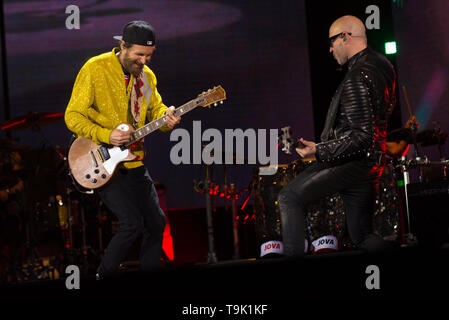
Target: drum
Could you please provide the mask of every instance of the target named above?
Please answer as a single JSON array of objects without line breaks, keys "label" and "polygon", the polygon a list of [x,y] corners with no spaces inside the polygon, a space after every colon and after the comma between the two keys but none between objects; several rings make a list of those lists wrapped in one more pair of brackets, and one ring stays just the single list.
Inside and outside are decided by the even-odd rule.
[{"label": "drum", "polygon": [[373,219],[374,219],[373,223],[374,233],[389,241],[395,241],[399,240],[400,222],[400,195],[398,187],[398,181],[397,176],[399,173],[395,171],[393,160],[388,161],[379,180],[377,190],[375,204],[375,209]]},{"label": "drum", "polygon": [[38,253],[42,257],[58,256],[63,250],[63,245],[61,231],[58,214],[58,205],[54,196],[50,196],[47,202],[36,202],[34,206],[34,210],[30,212],[27,228],[28,228],[29,239],[37,249]]},{"label": "drum", "polygon": [[[273,252],[272,247],[282,242],[281,219],[277,199],[282,188],[316,160],[313,159],[305,159],[286,165],[278,165],[278,171],[273,175],[259,175],[253,185],[252,194],[256,216],[256,233],[257,241],[261,246],[261,257],[266,254],[266,250],[270,248],[269,253],[282,253],[281,250]],[[346,231],[345,214],[343,201],[337,192],[308,205],[306,209],[306,252],[313,253],[335,251],[353,246]],[[399,194],[396,176],[393,163],[387,163],[382,175],[379,180],[375,203],[375,208],[373,218],[373,225],[374,233],[382,237],[386,240],[394,241],[398,240],[400,220]]]},{"label": "drum", "polygon": [[252,183],[252,191],[251,195],[254,201],[256,234],[256,238],[257,242],[260,246],[260,256],[270,256],[278,254],[282,254],[281,227],[280,213],[277,200],[280,191],[286,185],[308,166],[313,163],[313,159],[304,159],[301,161],[296,161],[289,164],[283,164],[275,166],[265,167],[261,167],[259,172],[263,172],[263,170],[269,170],[276,166],[277,170],[273,175],[258,175]]}]

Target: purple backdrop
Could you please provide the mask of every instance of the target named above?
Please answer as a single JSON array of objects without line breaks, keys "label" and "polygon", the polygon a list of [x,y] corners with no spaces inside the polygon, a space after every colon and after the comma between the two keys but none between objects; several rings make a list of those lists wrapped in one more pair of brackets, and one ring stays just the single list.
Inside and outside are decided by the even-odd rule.
[{"label": "purple backdrop", "polygon": [[[131,20],[147,20],[156,28],[158,41],[156,53],[150,65],[158,77],[158,88],[166,104],[178,106],[205,90],[219,84],[226,88],[228,99],[224,106],[208,110],[196,110],[184,117],[180,126],[190,131],[194,120],[202,120],[202,129],[216,128],[224,132],[224,128],[278,128],[290,124],[297,133],[313,139],[312,108],[311,104],[304,5],[302,1],[176,1],[172,0],[132,1],[111,0],[107,1],[79,0],[70,2],[56,1],[6,1],[5,6],[9,79],[11,102],[11,117],[21,116],[30,111],[47,111],[64,112],[76,75],[86,60],[95,55],[111,50],[115,43],[111,36],[120,34],[124,24]],[[205,175],[201,165],[172,165],[169,159],[170,143],[168,134],[157,132],[146,139],[147,154],[146,163],[152,177],[167,186],[167,207],[204,206],[204,197],[193,190],[192,181]],[[229,168],[229,181],[242,191],[250,182],[254,165],[240,165]],[[70,134],[61,121],[43,128],[46,137],[55,145],[66,146]],[[37,149],[44,141],[35,131],[13,131],[12,136],[20,139],[19,143]],[[70,4],[79,6],[81,19],[79,30],[67,30],[65,7]],[[217,183],[223,184],[223,166],[216,166]],[[297,159],[280,156],[283,163]],[[243,193],[240,200],[248,194]]]},{"label": "purple backdrop", "polygon": [[[442,0],[437,0],[424,2],[416,0],[406,0],[402,8],[393,6],[394,27],[398,44],[397,65],[401,95],[401,103],[403,120],[404,124],[409,116],[407,106],[402,89],[405,85],[412,110],[420,123],[419,130],[430,129],[434,128],[434,121],[437,121],[439,127],[445,131],[449,131],[449,93],[447,89],[449,80],[449,21],[446,16],[449,9],[449,2]],[[438,160],[440,155],[436,146],[419,149],[432,160]],[[448,144],[444,144],[444,151],[447,158],[448,152]],[[409,156],[413,156],[413,148],[410,147]]]}]

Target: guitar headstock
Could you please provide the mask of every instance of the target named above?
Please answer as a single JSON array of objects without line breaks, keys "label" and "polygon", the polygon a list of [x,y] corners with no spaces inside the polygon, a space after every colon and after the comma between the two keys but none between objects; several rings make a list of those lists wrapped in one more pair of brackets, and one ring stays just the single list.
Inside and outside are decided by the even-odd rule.
[{"label": "guitar headstock", "polygon": [[282,151],[286,153],[287,154],[292,154],[291,149],[292,145],[291,136],[292,132],[290,128],[290,126],[285,127],[281,128],[281,132],[279,135],[279,139],[282,146]]},{"label": "guitar headstock", "polygon": [[205,107],[212,105],[217,106],[218,101],[219,103],[220,101],[221,105],[226,98],[226,93],[224,89],[223,89],[220,84],[219,86],[212,88],[214,89],[209,89],[209,90],[198,95],[199,101],[198,105]]}]

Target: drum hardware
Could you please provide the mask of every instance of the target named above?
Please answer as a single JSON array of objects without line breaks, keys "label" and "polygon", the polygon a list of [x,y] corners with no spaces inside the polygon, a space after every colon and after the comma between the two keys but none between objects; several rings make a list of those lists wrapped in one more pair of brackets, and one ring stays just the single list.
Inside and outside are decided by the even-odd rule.
[{"label": "drum hardware", "polygon": [[[405,201],[406,207],[406,212],[407,234],[405,235],[406,239],[406,243],[402,244],[404,245],[408,244],[409,245],[415,245],[416,243],[416,238],[413,234],[411,229],[410,220],[410,212],[408,194],[407,186],[410,184],[409,167],[408,168],[406,157],[402,155],[401,162],[399,165],[402,173],[403,174],[404,188]],[[419,159],[415,159],[415,161],[421,161],[420,157]]]},{"label": "drum hardware", "polygon": [[[253,199],[255,214],[256,239],[260,249],[260,258],[272,257],[276,257],[282,254],[282,241],[280,213],[277,198],[280,191],[291,179],[294,172],[295,164],[281,164],[273,166],[267,166],[259,167],[259,171],[254,173],[250,194]],[[264,174],[271,171],[274,174]],[[273,246],[278,250],[272,250]]]},{"label": "drum hardware", "polygon": [[75,261],[74,245],[72,228],[73,220],[71,206],[70,191],[67,187],[67,203],[63,201],[61,195],[56,195],[56,203],[58,214],[59,222],[59,226],[62,238],[65,255],[68,264],[73,264]]},{"label": "drum hardware", "polygon": [[[20,208],[21,216],[20,222],[24,226],[15,232],[22,234],[21,230],[23,230],[23,238],[21,237],[13,255],[14,258],[9,261],[10,279],[14,281],[36,280],[50,277],[54,277],[55,268],[53,265],[54,261],[49,258],[52,254],[44,254],[40,245],[41,240],[51,235],[52,228],[57,226],[52,224],[55,219],[51,219],[52,214],[57,212],[52,212],[51,203],[45,203],[42,201],[34,198],[35,191],[32,187],[31,180],[35,176],[36,170],[32,169],[32,165],[25,166],[23,162],[22,152],[28,151],[29,148],[17,146],[13,145],[14,139],[1,139],[0,144],[0,151],[6,152],[1,161],[1,188],[0,192],[2,202],[6,203],[10,199],[14,200]],[[36,160],[32,163],[36,166]]]},{"label": "drum hardware", "polygon": [[[226,182],[227,180],[227,170],[225,170],[225,183],[223,187],[222,186],[223,193],[220,194],[220,197],[224,197],[226,203],[230,198],[231,202],[232,211],[233,231],[233,244],[234,250],[233,259],[241,259],[240,251],[239,224],[245,224],[253,218],[248,214],[242,218],[239,214],[239,210],[237,206],[237,201],[242,193],[248,191],[248,194],[240,210],[243,211],[247,203],[251,196],[252,186],[251,184],[245,189],[240,190],[236,189],[235,184],[231,183],[229,187]],[[227,209],[225,204],[225,211]]]},{"label": "drum hardware", "polygon": [[449,201],[449,184],[447,180],[440,180],[421,183],[417,182],[411,183],[408,187],[411,215],[411,225],[417,237],[418,245],[422,248],[440,249],[447,246],[449,242],[449,216],[447,210],[447,204]]},{"label": "drum hardware", "polygon": [[[255,184],[254,201],[257,214],[256,220],[257,232],[261,243],[268,238],[278,240],[282,238],[280,220],[280,213],[277,204],[277,195],[282,188],[310,165],[314,163],[316,158],[298,160],[286,165],[276,165],[277,172],[272,176],[258,176]],[[339,194],[335,193],[307,206],[305,212],[305,234],[308,246],[306,253],[314,253],[316,248],[313,244],[322,243],[327,244],[333,242],[337,239],[339,249],[347,249],[353,247],[346,235],[345,216],[343,202]],[[387,240],[396,241],[399,227],[399,196],[392,188],[396,188],[396,178],[393,164],[388,164],[381,179],[387,180],[378,184],[382,189],[378,193],[373,221],[376,233]],[[294,140],[291,136],[291,131],[289,127],[283,127],[278,141],[283,145],[282,151],[291,154],[292,143]],[[335,250],[336,246],[324,247],[324,251],[329,250]],[[268,172],[268,168],[260,166],[259,171]],[[322,246],[317,252],[323,251]],[[388,206],[393,202],[395,206]]]},{"label": "drum hardware", "polygon": [[[81,262],[83,274],[87,274],[89,266],[88,259],[89,254],[94,255],[92,256],[98,259],[99,255],[87,242],[87,224],[85,214],[85,209],[86,205],[84,195],[94,195],[94,190],[85,189],[77,183],[73,176],[72,176],[70,168],[67,162],[67,157],[64,157],[64,162],[69,182],[73,188],[67,186],[66,191],[68,218],[68,237],[65,238],[66,244],[65,246],[69,261],[76,261]],[[73,192],[78,192],[79,196],[78,204],[77,208],[80,219],[81,237],[81,248],[75,249],[75,245],[73,239],[73,225],[72,202],[74,201],[72,197]],[[103,252],[103,238],[102,226],[101,201],[97,205],[97,213],[98,227],[97,231],[98,237],[99,253]],[[71,144],[75,141],[76,137],[73,133],[70,139],[67,150],[70,149]]]},{"label": "drum hardware", "polygon": [[[396,165],[396,168],[400,169],[403,177],[404,195],[405,199],[407,232],[402,245],[416,245],[417,240],[411,229],[409,200],[408,191],[408,186],[410,183],[410,178],[409,169],[418,169],[418,178],[421,183],[423,180],[423,167],[434,165],[426,156],[421,156],[418,147],[418,143],[424,146],[436,144],[444,144],[447,137],[440,129],[436,130],[436,123],[434,123],[434,130],[425,130],[417,133],[418,126],[416,122],[412,121],[409,128],[401,128],[390,132],[387,137],[387,141],[399,141],[401,140],[414,145],[414,159],[408,159],[403,155]],[[405,86],[402,86],[404,96],[410,117],[413,117],[413,113],[410,106]],[[440,157],[442,154],[440,151]]]},{"label": "drum hardware", "polygon": [[[278,165],[278,171],[272,176],[263,175],[254,178],[252,195],[256,212],[256,234],[258,238],[258,243],[265,243],[270,240],[278,241],[282,240],[280,214],[277,202],[278,193],[288,183],[309,166],[316,161],[312,159],[303,159],[287,164]],[[354,246],[350,241],[346,232],[345,212],[342,197],[336,193],[327,196],[314,203],[309,204],[305,209],[305,234],[307,242],[305,253],[310,254],[336,250],[336,244],[340,250],[352,249]],[[386,240],[394,242],[398,241],[399,225],[399,197],[396,190],[396,180],[393,164],[387,164],[384,174],[380,177],[379,190],[376,200],[375,212],[373,216],[374,232]],[[334,246],[315,248],[313,244],[324,242],[335,245]],[[337,245],[333,236],[337,239]]]},{"label": "drum hardware", "polygon": [[281,132],[278,137],[279,140],[282,145],[282,149],[281,150],[287,154],[292,154],[291,149],[294,148],[294,149],[299,148],[304,148],[305,146],[296,138],[292,138],[292,131],[290,126],[286,126],[286,127],[281,128]]},{"label": "drum hardware", "polygon": [[404,183],[404,187],[406,210],[406,215],[408,232],[406,236],[407,236],[407,244],[415,245],[417,241],[416,237],[413,234],[410,223],[410,212],[408,192],[408,187],[407,187],[410,183],[410,176],[409,171],[412,169],[419,169],[419,182],[422,183],[423,181],[422,173],[422,169],[426,167],[443,167],[444,177],[446,176],[446,169],[449,164],[449,160],[435,161],[429,161],[426,155],[422,157],[418,156],[414,159],[407,159],[404,155],[395,167],[400,168],[403,175]]},{"label": "drum hardware", "polygon": [[38,269],[39,269],[42,258],[37,249],[36,243],[35,224],[35,217],[39,216],[39,203],[36,203],[33,209],[28,218],[28,222],[26,225],[25,234],[26,238],[25,243],[25,252],[26,262],[23,266],[21,280],[37,280],[41,278],[41,275],[37,273]]},{"label": "drum hardware", "polygon": [[40,241],[51,233],[52,228],[57,226],[52,223],[56,220],[50,219],[53,213],[51,203],[45,203],[45,205],[38,201],[34,201],[32,198],[34,191],[31,187],[29,181],[32,170],[23,169],[21,160],[13,166],[20,170],[12,170],[13,174],[17,176],[18,183],[8,187],[7,192],[9,198],[13,194],[17,197],[21,197],[17,201],[21,202],[21,210],[23,218],[23,237],[20,241],[19,247],[14,255],[16,258],[12,260],[10,267],[13,272],[14,281],[36,280],[50,277],[54,272],[55,267],[51,264],[44,264],[44,259],[49,262],[48,255],[43,255],[41,251]]},{"label": "drum hardware", "polygon": [[[53,112],[34,112],[30,111],[28,114],[10,119],[3,122],[0,126],[1,130],[25,130],[29,129],[39,134],[44,142],[41,151],[43,152],[45,145],[51,146],[58,158],[60,158],[65,161],[66,157],[62,154],[56,151],[54,144],[47,138],[42,130],[42,127],[55,123],[62,119],[64,115],[63,113]],[[35,175],[37,175],[39,171],[40,167],[40,161],[42,154],[39,152],[38,157],[37,164],[35,168]]]},{"label": "drum hardware", "polygon": [[25,115],[16,117],[5,121],[0,125],[0,129],[5,130],[25,130],[30,129],[34,131],[40,131],[42,127],[56,122],[63,118],[64,114],[56,112],[36,112],[30,111]]},{"label": "drum hardware", "polygon": [[[78,207],[80,212],[81,241],[81,245],[80,249],[75,250],[77,257],[77,261],[81,262],[82,270],[83,274],[88,274],[89,268],[89,262],[88,257],[90,253],[96,260],[99,255],[88,243],[87,238],[87,223],[85,215],[85,209],[84,196],[81,194]],[[99,252],[103,252],[102,238],[102,227],[100,223],[97,230],[99,239]],[[101,207],[99,204],[98,208],[99,212]],[[70,193],[74,191],[72,189]]]},{"label": "drum hardware", "polygon": [[[62,272],[65,264],[81,264],[86,271],[88,255],[97,258],[99,254],[89,245],[83,194],[93,194],[91,190],[84,190],[66,180],[57,180],[56,185],[57,192],[51,194],[60,193],[56,196],[50,196],[50,201],[43,200],[42,189],[34,189],[42,185],[42,181],[49,177],[59,177],[60,172],[67,163],[66,153],[57,146],[55,148],[42,132],[41,127],[52,123],[62,118],[63,114],[57,113],[31,113],[27,116],[11,119],[2,123],[0,128],[4,130],[15,130],[30,129],[39,133],[44,141],[43,147],[28,153],[28,147],[15,146],[15,139],[0,139],[0,151],[8,152],[8,157],[2,156],[0,160],[0,175],[4,172],[13,172],[14,176],[2,178],[0,187],[4,185],[11,195],[16,187],[14,182],[23,180],[24,190],[24,196],[27,195],[23,202],[25,204],[24,237],[20,245],[23,250],[23,256],[17,266],[10,263],[9,269],[15,269],[15,281],[35,280],[56,277]],[[100,253],[103,249],[101,209],[98,205],[98,233],[99,237],[98,242]],[[25,166],[11,161],[16,158],[15,154],[27,150]],[[82,206],[78,210],[72,207],[77,200],[73,192],[80,193]],[[79,225],[81,232],[77,233],[78,222],[73,219],[78,212],[82,221]],[[45,145],[51,146],[51,154],[46,154]],[[43,175],[48,173],[48,169],[52,170],[48,177]],[[52,159],[58,159],[58,163],[54,164]],[[94,208],[99,203],[93,203]],[[49,155],[51,161],[47,161]],[[63,160],[59,165],[59,159]],[[50,250],[50,254],[45,253]]]},{"label": "drum hardware", "polygon": [[[251,187],[240,191],[236,189],[234,184],[232,183],[228,186],[228,176],[229,170],[227,164],[223,162],[224,185],[220,186],[213,181],[214,177],[214,164],[206,164],[206,170],[204,178],[193,180],[193,189],[197,192],[205,195],[206,205],[206,210],[208,234],[208,246],[209,248],[207,262],[210,263],[217,263],[217,258],[214,247],[213,222],[212,212],[217,198],[224,198],[226,211],[228,208],[228,201],[230,200],[231,204],[233,227],[233,244],[234,250],[233,259],[240,259],[240,245],[238,229],[239,219],[237,204],[237,200],[240,194],[244,191],[249,191]],[[245,157],[241,157],[233,152],[232,156],[233,162],[241,158],[246,164],[249,160]],[[211,150],[211,157],[214,157],[213,153],[218,151],[224,157],[231,154],[224,150]],[[245,202],[249,199],[249,195]]]},{"label": "drum hardware", "polygon": [[85,210],[87,207],[85,196],[83,193],[79,193],[73,188],[67,187],[66,192],[66,198],[57,194],[55,204],[57,208],[59,223],[59,229],[61,236],[61,242],[63,245],[63,259],[66,265],[71,264],[79,265],[81,270],[82,274],[87,275],[91,266],[89,260],[92,256],[96,262],[99,260],[100,253],[103,252],[102,231],[102,224],[101,203],[94,202],[97,207],[97,212],[96,217],[98,220],[98,226],[97,230],[98,238],[98,252],[91,246],[87,238],[87,229],[88,223],[86,219]]},{"label": "drum hardware", "polygon": [[100,254],[103,253],[103,216],[101,208],[102,204],[101,199],[97,209],[97,214],[98,230],[97,228],[98,236],[98,246]]},{"label": "drum hardware", "polygon": [[[51,197],[47,203],[35,195],[34,185],[37,189],[41,183],[43,173],[41,164],[45,159],[45,145],[51,146],[52,154],[56,154],[57,159],[63,160],[61,165],[53,165],[52,170],[59,172],[66,163],[66,158],[63,151],[59,151],[44,134],[41,127],[55,122],[63,117],[63,113],[48,113],[30,112],[27,116],[11,119],[2,123],[0,128],[4,130],[15,130],[30,129],[39,133],[43,141],[42,148],[37,149],[37,154],[30,153],[31,158],[28,164],[30,170],[26,171],[21,167],[21,174],[27,173],[25,184],[28,196],[27,203],[24,233],[25,237],[23,242],[24,254],[22,269],[18,270],[15,278],[19,281],[26,280],[36,280],[51,277],[54,270],[63,272],[54,266],[54,260],[44,266],[44,258],[41,253],[60,245],[56,259],[64,260],[68,264],[74,263],[81,255],[75,248],[73,229],[73,216],[71,210],[71,194],[74,188],[70,188],[64,183],[67,194],[66,202],[62,196]],[[84,212],[82,212],[83,223],[81,232],[82,240],[82,257],[86,257],[88,252],[96,252],[87,245],[86,232],[86,224],[84,220]],[[16,148],[13,144],[13,139],[1,139],[0,148],[6,149],[13,152],[23,151],[27,148]],[[50,223],[52,227],[51,236],[59,234],[58,239],[50,239],[52,243],[41,243],[49,240],[47,235]],[[54,225],[47,220],[50,216],[53,221],[53,215],[55,221]],[[82,193],[94,193],[89,191],[78,190]]]},{"label": "drum hardware", "polygon": [[205,195],[206,207],[207,232],[208,236],[208,250],[207,263],[211,264],[213,263],[217,263],[217,258],[214,247],[213,223],[213,219],[212,215],[213,207],[211,193],[211,188],[213,184],[212,180],[214,171],[213,164],[206,164],[205,177],[202,179],[194,180],[193,187],[195,191]]},{"label": "drum hardware", "polygon": [[212,165],[206,165],[206,175],[204,181],[204,187],[206,191],[205,193],[206,207],[207,228],[208,238],[208,252],[207,263],[217,263],[217,258],[214,247],[214,242],[212,214],[212,202],[211,195],[209,191],[211,185],[210,182],[213,176],[213,169]]},{"label": "drum hardware", "polygon": [[[235,184],[231,183],[229,192],[230,193],[226,194],[225,200],[229,196],[232,200],[231,199],[232,205],[232,217],[233,225],[234,253],[233,258],[235,259],[239,259],[240,257],[239,243],[238,226],[237,212],[238,212],[236,200],[238,197],[238,193],[236,189],[235,188]],[[227,188],[226,186],[226,191],[228,191]]]}]

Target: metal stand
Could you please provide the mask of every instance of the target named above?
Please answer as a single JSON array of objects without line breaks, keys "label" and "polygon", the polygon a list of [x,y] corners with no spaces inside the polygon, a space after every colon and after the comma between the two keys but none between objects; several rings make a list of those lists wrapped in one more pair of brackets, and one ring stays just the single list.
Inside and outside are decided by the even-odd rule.
[{"label": "metal stand", "polygon": [[[208,256],[208,263],[217,263],[217,258],[214,249],[213,221],[212,214],[215,198],[211,198],[219,193],[219,197],[224,197],[226,212],[228,209],[228,199],[231,199],[231,204],[233,227],[233,244],[234,250],[233,259],[240,259],[240,246],[238,230],[238,215],[237,200],[239,191],[235,189],[235,186],[232,182],[229,188],[228,185],[228,169],[225,163],[224,166],[224,185],[221,189],[221,194],[218,186],[213,183],[214,169],[213,164],[206,165],[206,174],[204,179],[194,180],[194,190],[202,194],[205,194],[206,200],[207,225],[208,233],[208,245],[209,249]],[[225,156],[226,152],[224,151],[219,151]],[[233,155],[234,159],[237,157],[234,153]]]},{"label": "metal stand", "polygon": [[[82,198],[81,203],[80,211],[81,215],[82,239],[82,246],[81,250],[83,266],[83,271],[86,276],[89,272],[89,266],[90,268],[88,253],[92,254],[95,259],[99,258],[97,253],[91,246],[87,244],[86,232],[86,228],[87,224],[85,218],[85,208],[84,210],[85,205],[83,200]],[[99,233],[99,236],[101,236],[101,233]]]},{"label": "metal stand", "polygon": [[212,207],[210,191],[211,167],[210,165],[207,165],[206,168],[205,188],[206,194],[206,212],[207,220],[208,242],[208,246],[209,248],[207,262],[210,263],[217,263],[217,259],[214,247],[213,223],[212,216]]},{"label": "metal stand", "polygon": [[42,263],[41,254],[40,256],[39,252],[36,247],[35,230],[34,221],[34,217],[38,211],[36,206],[32,212],[26,227],[26,242],[25,246],[26,252],[26,263],[27,265],[26,270],[20,270],[22,279],[15,278],[19,281],[28,280],[39,280],[45,278],[48,274],[52,274],[54,277],[54,267],[50,265],[46,266]]},{"label": "metal stand", "polygon": [[[410,215],[410,210],[409,205],[407,185],[410,184],[410,179],[408,171],[410,167],[407,162],[405,156],[401,157],[402,163],[402,167],[404,182],[404,189],[406,206],[407,224],[407,232],[405,241],[407,245],[416,245],[416,239],[411,230]],[[416,135],[417,131],[417,127],[415,123],[412,123],[410,127],[412,134],[412,142],[414,146],[415,161],[418,163],[422,160],[421,159],[418,149]],[[423,178],[422,173],[422,169],[423,168],[419,167],[419,181],[422,182]],[[405,87],[404,90],[405,93]]]},{"label": "metal stand", "polygon": [[33,210],[30,217],[28,223],[26,227],[26,242],[25,249],[26,247],[27,271],[27,276],[28,280],[37,280],[38,277],[35,271],[36,266],[34,261],[41,258],[35,246],[34,224],[33,217],[36,211]]},{"label": "metal stand", "polygon": [[236,259],[240,259],[240,252],[239,247],[240,247],[238,230],[237,211],[238,213],[237,206],[237,200],[236,202],[237,194],[235,189],[235,185],[231,182],[230,189],[230,194],[232,198],[232,209],[233,229],[233,237],[234,253],[233,258]]},{"label": "metal stand", "polygon": [[422,178],[421,174],[422,172],[422,168],[432,166],[443,167],[443,172],[446,172],[446,169],[449,165],[449,161],[446,160],[442,161],[429,161],[427,157],[417,157],[412,160],[406,160],[406,157],[403,156],[400,164],[404,179],[404,187],[406,210],[407,226],[408,228],[406,236],[407,236],[406,241],[407,245],[412,245],[416,244],[417,240],[413,234],[411,229],[410,218],[410,211],[408,195],[408,189],[407,185],[410,184],[409,171],[410,169],[417,168],[419,169],[419,181],[422,182]]},{"label": "metal stand", "polygon": [[411,245],[416,243],[416,239],[411,231],[410,217],[409,202],[408,198],[407,185],[410,184],[409,174],[405,159],[405,157],[402,157],[403,164],[402,167],[404,182],[404,189],[406,208],[407,231],[405,242],[406,241],[406,245]]}]

